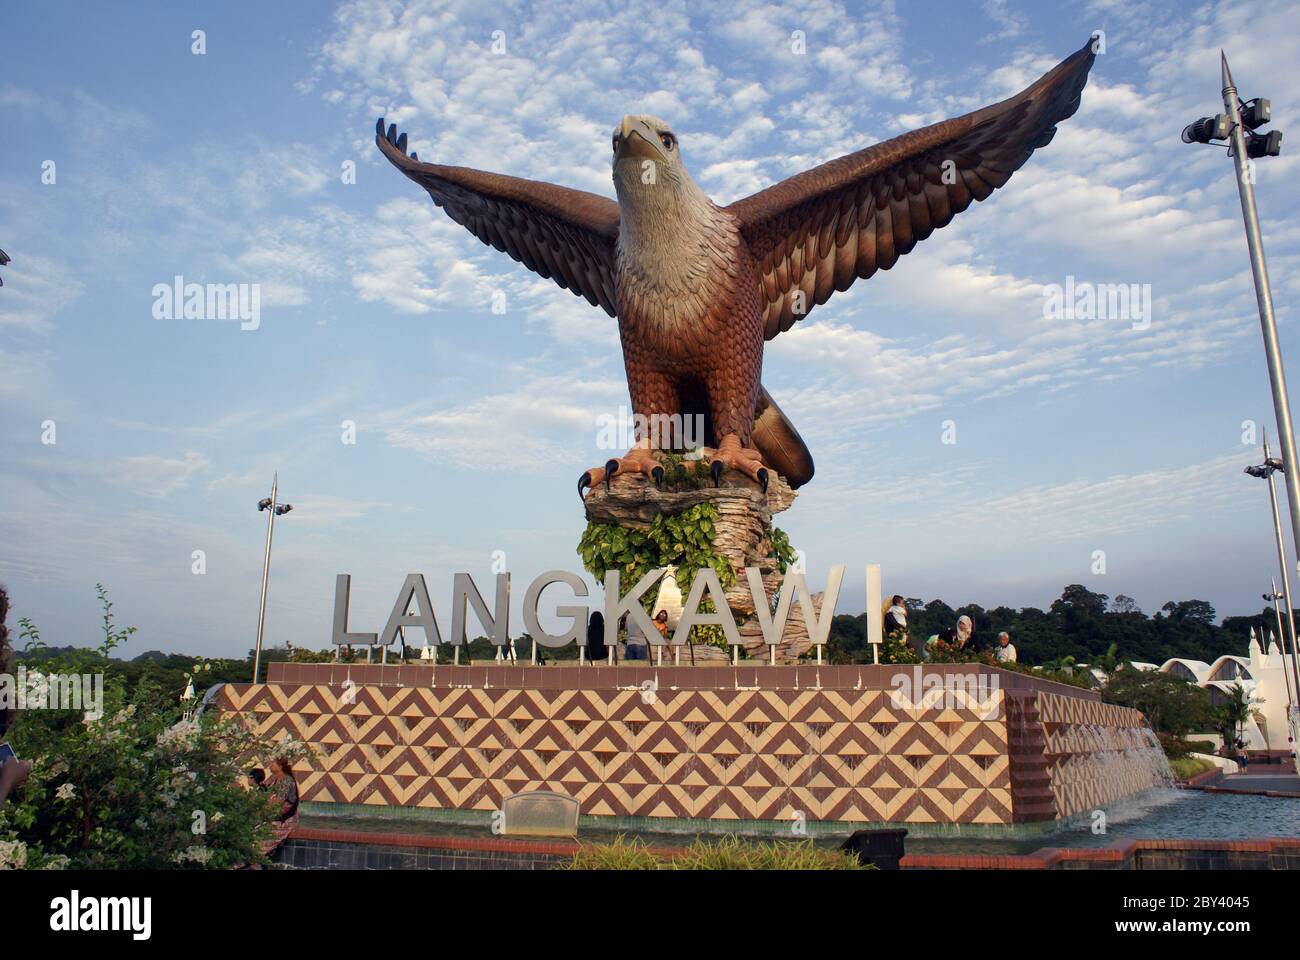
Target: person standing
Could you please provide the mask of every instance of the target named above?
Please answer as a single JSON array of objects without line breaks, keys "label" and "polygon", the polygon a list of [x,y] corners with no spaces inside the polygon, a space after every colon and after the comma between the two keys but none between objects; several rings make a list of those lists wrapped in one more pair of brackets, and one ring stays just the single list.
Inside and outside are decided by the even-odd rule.
[{"label": "person standing", "polygon": [[608,649],[604,640],[605,628],[603,613],[594,610],[590,617],[587,631],[586,646],[586,653],[588,660],[595,664],[608,660]]},{"label": "person standing", "polygon": [[[661,638],[663,645],[667,645],[669,641],[669,634],[667,621],[668,615],[667,610],[660,610],[654,619],[653,623]],[[656,659],[661,660],[661,653]]]},{"label": "person standing", "polygon": [[637,660],[648,660],[649,656],[647,639],[635,618],[629,616],[626,621],[627,629],[624,658],[628,661]]},{"label": "person standing", "polygon": [[996,652],[996,656],[999,663],[1017,663],[1017,652],[1015,647],[1010,641],[1009,634],[1005,631],[998,633],[998,646]]},{"label": "person standing", "polygon": [[956,648],[972,655],[978,652],[978,648],[973,636],[973,622],[970,616],[962,614],[957,621],[956,634]]},{"label": "person standing", "polygon": [[668,614],[667,610],[660,610],[654,619],[654,624],[659,633],[666,643],[669,635],[668,622]]},{"label": "person standing", "polygon": [[289,837],[299,823],[299,793],[291,762],[288,758],[282,756],[272,759],[270,766],[270,777],[263,783],[275,808],[272,837],[262,843],[262,852],[269,856]]},{"label": "person standing", "polygon": [[886,608],[883,621],[883,635],[887,637],[898,631],[906,632],[907,626],[907,611],[904,598],[900,595],[894,595]]}]

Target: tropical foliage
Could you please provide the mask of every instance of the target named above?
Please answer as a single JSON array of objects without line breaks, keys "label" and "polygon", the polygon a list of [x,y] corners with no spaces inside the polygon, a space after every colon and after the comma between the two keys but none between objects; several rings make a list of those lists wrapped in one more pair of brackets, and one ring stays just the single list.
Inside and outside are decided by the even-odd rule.
[{"label": "tropical foliage", "polygon": [[[269,836],[274,810],[264,793],[246,791],[242,785],[245,767],[276,755],[303,756],[302,744],[265,742],[239,721],[206,715],[186,720],[179,698],[184,684],[163,688],[153,676],[106,669],[113,649],[135,631],[115,627],[111,603],[101,587],[103,641],[96,649],[70,648],[55,653],[41,642],[38,627],[24,620],[20,637],[27,641],[25,681],[32,695],[8,735],[17,756],[32,762],[31,774],[0,809],[0,867],[156,869],[186,867],[228,867],[265,861],[258,844]],[[89,677],[92,696],[72,709],[52,709],[60,703],[49,695],[52,677]],[[213,672],[190,660],[189,671],[200,682]]]},{"label": "tropical foliage", "polygon": [[1247,695],[1240,683],[1234,683],[1227,693],[1225,701],[1214,711],[1215,727],[1224,744],[1232,744],[1241,739],[1245,725],[1252,720],[1263,720],[1262,713],[1257,707],[1264,702],[1261,698],[1252,701]]},{"label": "tropical foliage", "polygon": [[[1108,702],[1136,709],[1144,713],[1155,732],[1175,738],[1184,738],[1189,732],[1205,730],[1213,725],[1214,714],[1206,689],[1171,674],[1126,667],[1115,670],[1102,690],[1103,698]],[[1179,753],[1176,747],[1168,752]]]},{"label": "tropical foliage", "polygon": [[787,533],[779,528],[773,527],[769,538],[771,546],[769,557],[776,561],[778,570],[783,574],[795,563],[798,557],[797,551],[792,547]]}]

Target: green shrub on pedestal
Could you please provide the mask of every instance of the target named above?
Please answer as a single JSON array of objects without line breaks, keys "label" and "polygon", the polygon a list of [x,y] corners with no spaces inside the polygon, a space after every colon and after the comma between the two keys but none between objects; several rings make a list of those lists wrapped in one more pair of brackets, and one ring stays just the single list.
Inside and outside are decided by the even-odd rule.
[{"label": "green shrub on pedestal", "polygon": [[662,488],[671,491],[701,489],[711,482],[709,470],[709,461],[704,456],[694,460],[687,460],[684,455],[660,451],[658,455],[658,459],[665,472],[662,482]]},{"label": "green shrub on pedestal", "polygon": [[783,576],[789,567],[797,561],[797,551],[791,546],[788,535],[781,528],[773,527],[769,539],[771,546],[768,556],[776,562],[779,571]]},{"label": "green shrub on pedestal", "polygon": [[[676,568],[675,577],[685,597],[697,571],[707,567],[715,570],[725,590],[735,583],[735,573],[728,559],[712,551],[718,513],[714,504],[705,502],[674,514],[658,514],[648,530],[589,521],[577,548],[585,569],[602,583],[607,570],[616,569],[620,572],[620,591],[623,596],[648,572],[670,565]],[[692,629],[691,641],[726,648],[727,642],[719,626],[697,626]],[[656,591],[650,589],[640,600],[648,613],[653,609]],[[699,608],[706,613],[717,611],[711,600],[706,599]]]}]

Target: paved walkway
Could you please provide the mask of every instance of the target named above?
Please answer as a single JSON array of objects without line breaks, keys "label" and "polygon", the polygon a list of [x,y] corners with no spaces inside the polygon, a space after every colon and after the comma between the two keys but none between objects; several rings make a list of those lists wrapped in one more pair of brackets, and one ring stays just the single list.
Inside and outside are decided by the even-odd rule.
[{"label": "paved walkway", "polygon": [[1294,772],[1294,765],[1290,762],[1283,764],[1250,764],[1243,772],[1216,777],[1194,778],[1191,786],[1209,792],[1222,792],[1267,795],[1300,796],[1300,776]]},{"label": "paved walkway", "polygon": [[1246,773],[1226,776],[1214,785],[1222,787],[1263,792],[1279,792],[1300,794],[1300,777],[1293,773],[1289,774],[1276,773],[1271,774]]},{"label": "paved walkway", "polygon": [[1245,775],[1292,776],[1296,774],[1294,762],[1289,759],[1279,763],[1251,763],[1241,772]]}]

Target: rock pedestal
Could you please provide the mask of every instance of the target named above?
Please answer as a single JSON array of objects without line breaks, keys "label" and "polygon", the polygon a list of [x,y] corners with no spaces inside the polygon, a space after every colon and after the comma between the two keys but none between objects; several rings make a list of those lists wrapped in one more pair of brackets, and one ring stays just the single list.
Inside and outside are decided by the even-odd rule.
[{"label": "rock pedestal", "polygon": [[[727,601],[750,657],[767,659],[770,655],[755,614],[755,608],[744,570],[753,566],[759,570],[769,598],[775,597],[783,576],[772,554],[772,516],[789,508],[798,494],[782,478],[772,473],[766,495],[757,483],[736,471],[725,472],[716,488],[709,482],[697,488],[657,489],[652,480],[641,475],[614,475],[607,491],[603,484],[590,489],[585,498],[587,521],[617,525],[631,529],[648,530],[658,514],[676,514],[704,502],[712,503],[718,512],[712,551],[730,561],[736,578],[726,592]],[[778,662],[791,662],[808,649],[811,641],[796,604],[777,650]],[[728,658],[728,651],[696,644],[695,662]],[[679,583],[684,596],[689,591],[689,583]],[[820,594],[813,601],[819,609]],[[714,452],[706,449],[706,457]]]}]

